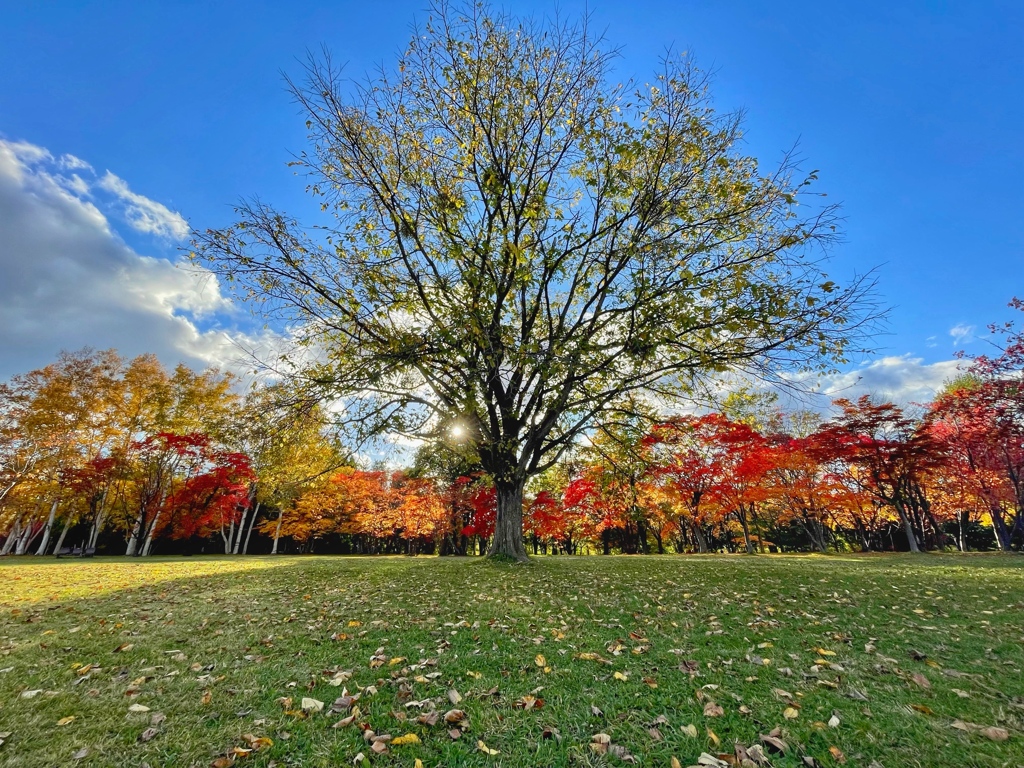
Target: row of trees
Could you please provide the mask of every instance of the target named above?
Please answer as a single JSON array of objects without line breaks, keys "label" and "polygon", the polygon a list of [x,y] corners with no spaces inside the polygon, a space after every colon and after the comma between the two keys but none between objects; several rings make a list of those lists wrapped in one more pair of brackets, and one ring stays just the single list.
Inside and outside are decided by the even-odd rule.
[{"label": "row of trees", "polygon": [[[215,371],[167,370],[151,355],[125,361],[112,351],[83,350],[0,385],[0,554],[46,554],[71,544],[134,555],[195,550],[248,554],[254,535],[260,552],[290,550],[376,553],[483,554],[494,535],[499,491],[469,439],[449,437],[423,446],[407,470],[359,469],[347,463],[320,408],[289,402],[281,386],[268,386],[240,395],[231,376]],[[836,400],[837,415],[827,422],[811,412],[782,412],[774,395],[741,390],[727,397],[718,412],[662,418],[634,403],[616,408],[617,419],[601,422],[584,443],[532,481],[523,503],[524,541],[537,553],[759,550],[1022,548],[1024,534],[1024,342],[1010,327],[1008,342],[998,357],[976,359],[929,404],[907,410],[891,402]]]},{"label": "row of trees", "polygon": [[113,351],[62,353],[55,363],[0,384],[0,531],[4,536],[0,554],[47,554],[69,545],[114,550],[122,545],[127,555],[149,555],[159,540],[185,540],[195,543],[214,538],[225,553],[245,552],[261,510],[280,510],[313,477],[340,465],[338,450],[326,436],[318,409],[284,410],[273,407],[281,394],[274,386],[253,391],[248,397],[239,396],[234,378],[213,369],[198,373],[182,365],[170,372],[151,354],[125,361]]}]

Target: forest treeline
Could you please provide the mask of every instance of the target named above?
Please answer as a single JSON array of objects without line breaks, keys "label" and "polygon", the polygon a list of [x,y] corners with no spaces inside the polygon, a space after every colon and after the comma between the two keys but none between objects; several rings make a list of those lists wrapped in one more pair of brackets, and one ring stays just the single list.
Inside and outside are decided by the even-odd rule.
[{"label": "forest treeline", "polygon": [[[421,447],[408,468],[355,467],[332,432],[330,414],[318,406],[288,405],[280,387],[265,386],[241,395],[234,377],[216,370],[166,369],[153,355],[124,360],[115,351],[82,350],[0,385],[0,555],[46,554],[79,547],[104,554],[316,552],[482,554],[495,527],[496,491],[471,450],[455,436]],[[524,503],[526,545],[535,553],[913,550],[1020,549],[1024,543],[1024,394],[1020,382],[1021,345],[1015,336],[999,357],[976,359],[930,403],[908,408],[870,398],[834,401],[837,415],[827,421],[811,411],[783,412],[774,395],[742,389],[726,397],[717,412],[657,419],[639,407],[593,429],[587,440],[532,483]]]}]

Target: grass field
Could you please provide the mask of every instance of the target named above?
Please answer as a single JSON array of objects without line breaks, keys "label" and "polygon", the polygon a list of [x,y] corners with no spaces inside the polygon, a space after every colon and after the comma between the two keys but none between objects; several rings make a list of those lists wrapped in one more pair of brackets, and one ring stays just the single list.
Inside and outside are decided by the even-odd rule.
[{"label": "grass field", "polygon": [[[0,565],[0,764],[7,766],[261,766],[347,766],[362,752],[368,766],[528,766],[687,765],[758,744],[774,766],[1024,766],[1024,557],[934,555],[859,557],[738,556],[541,558],[526,566],[435,558],[210,558],[72,561],[14,560]],[[774,728],[782,745],[761,742]],[[371,741],[364,728],[393,739]]]}]

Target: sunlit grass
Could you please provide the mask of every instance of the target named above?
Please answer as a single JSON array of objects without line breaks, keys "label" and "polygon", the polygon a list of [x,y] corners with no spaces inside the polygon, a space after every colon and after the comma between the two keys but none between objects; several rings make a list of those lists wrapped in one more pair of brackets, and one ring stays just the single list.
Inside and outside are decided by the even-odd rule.
[{"label": "sunlit grass", "polygon": [[[474,559],[402,558],[218,558],[8,562],[0,570],[5,586],[0,606],[0,732],[11,732],[0,749],[3,766],[207,766],[260,736],[273,742],[236,761],[236,766],[345,766],[361,751],[377,766],[511,766],[622,766],[619,756],[594,753],[590,741],[601,732],[645,766],[694,765],[701,753],[731,752],[735,741],[747,747],[776,727],[789,748],[773,766],[802,766],[805,755],[830,768],[842,757],[854,766],[1024,765],[1024,557],[839,556],[538,558],[529,566],[497,565]],[[349,712],[325,712],[345,688],[362,694],[356,723],[393,736],[415,734],[420,742],[373,754],[357,726],[330,728]],[[420,725],[417,714],[454,709],[453,697],[466,715],[466,730],[453,740],[444,724]],[[303,696],[326,702],[325,711],[300,717]],[[987,738],[983,727],[1006,729],[1008,741]],[[524,696],[543,699],[543,707],[517,708]],[[352,674],[340,687],[329,684],[338,671]]]}]

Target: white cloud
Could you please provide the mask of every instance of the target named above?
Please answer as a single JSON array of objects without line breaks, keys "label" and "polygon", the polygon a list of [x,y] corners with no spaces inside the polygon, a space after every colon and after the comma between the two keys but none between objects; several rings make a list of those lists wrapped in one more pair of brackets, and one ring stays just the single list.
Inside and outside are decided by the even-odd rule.
[{"label": "white cloud", "polygon": [[928,402],[940,391],[946,382],[958,375],[961,362],[957,360],[949,360],[932,363],[924,363],[922,358],[907,354],[899,356],[887,356],[870,362],[850,371],[821,378],[818,391],[829,399],[840,398],[854,399],[866,393],[878,399],[890,400],[901,405]]},{"label": "white cloud", "polygon": [[186,238],[190,230],[188,223],[180,214],[153,200],[133,192],[125,181],[108,170],[96,183],[99,187],[113,194],[126,205],[125,216],[131,226],[140,232],[180,240]]},{"label": "white cloud", "polygon": [[[216,364],[229,367],[245,354],[235,344],[244,338],[200,325],[204,318],[215,322],[218,313],[233,312],[213,275],[164,258],[140,255],[119,238],[106,213],[111,199],[90,194],[105,180],[117,190],[118,197],[139,207],[144,225],[138,228],[162,236],[183,236],[188,231],[184,219],[160,204],[130,192],[128,185],[110,173],[98,182],[88,163],[65,155],[58,160],[43,147],[0,139],[0,374],[0,379],[50,362],[61,349],[116,347],[126,357],[152,351],[168,364],[184,361],[194,365]],[[256,346],[260,339],[251,339],[248,346]]]},{"label": "white cloud", "polygon": [[949,330],[949,334],[952,338],[955,346],[961,345],[974,339],[975,326],[961,323],[954,326]]}]

